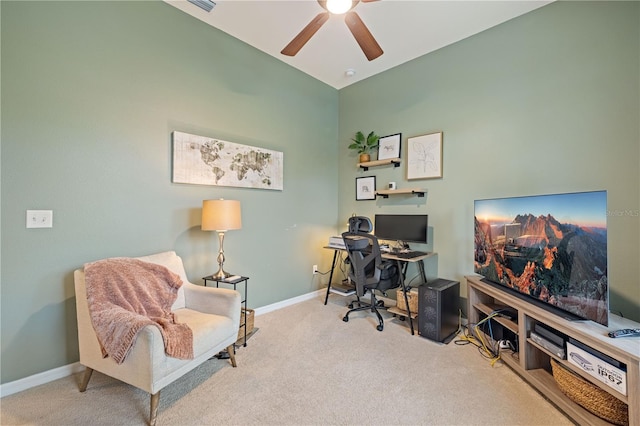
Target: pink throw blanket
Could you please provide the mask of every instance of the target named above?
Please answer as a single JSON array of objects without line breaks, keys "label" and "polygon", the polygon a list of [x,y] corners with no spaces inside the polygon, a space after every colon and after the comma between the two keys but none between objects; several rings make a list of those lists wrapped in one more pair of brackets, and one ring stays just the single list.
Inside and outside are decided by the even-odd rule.
[{"label": "pink throw blanket", "polygon": [[193,359],[193,334],[188,325],[176,323],[171,307],[177,297],[177,291],[182,285],[181,278],[163,266],[130,258],[112,258],[86,264],[84,269],[90,317],[102,349],[103,357],[110,356],[119,364],[123,362],[132,347],[139,330],[146,325],[154,325],[159,328],[164,340],[166,355],[180,359]]}]

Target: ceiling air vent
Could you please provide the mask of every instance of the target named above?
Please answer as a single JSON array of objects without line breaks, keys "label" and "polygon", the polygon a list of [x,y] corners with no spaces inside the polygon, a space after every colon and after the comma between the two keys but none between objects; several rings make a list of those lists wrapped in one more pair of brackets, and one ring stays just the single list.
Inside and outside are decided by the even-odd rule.
[{"label": "ceiling air vent", "polygon": [[207,12],[209,12],[215,7],[216,3],[212,1],[208,0],[187,0],[191,3],[199,7]]}]

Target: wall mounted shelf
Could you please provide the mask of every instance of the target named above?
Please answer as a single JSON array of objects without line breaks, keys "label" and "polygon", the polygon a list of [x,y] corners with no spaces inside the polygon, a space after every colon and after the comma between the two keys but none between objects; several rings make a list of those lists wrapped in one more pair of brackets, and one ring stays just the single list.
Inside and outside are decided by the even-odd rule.
[{"label": "wall mounted shelf", "polygon": [[419,197],[424,197],[427,192],[427,189],[413,188],[402,188],[404,189],[386,190],[380,190],[376,191],[376,196],[380,196],[387,199],[390,195],[415,195]]},{"label": "wall mounted shelf", "polygon": [[401,162],[401,158],[391,158],[393,159],[377,160],[366,162],[358,163],[357,166],[361,168],[365,171],[367,171],[369,167],[374,167],[392,164],[395,166],[393,167],[399,167]]}]

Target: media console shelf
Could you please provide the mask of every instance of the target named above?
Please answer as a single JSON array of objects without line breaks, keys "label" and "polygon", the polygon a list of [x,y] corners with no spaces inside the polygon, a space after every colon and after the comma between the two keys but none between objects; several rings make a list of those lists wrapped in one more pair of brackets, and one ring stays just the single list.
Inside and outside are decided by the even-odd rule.
[{"label": "media console shelf", "polygon": [[384,198],[388,198],[390,194],[391,195],[416,195],[419,197],[424,197],[427,192],[425,189],[415,188],[406,188],[402,189],[398,189],[392,190],[393,189],[384,190],[380,190],[376,191],[375,195],[380,196]]},{"label": "media console shelf", "polygon": [[401,158],[390,158],[392,159],[377,160],[366,162],[358,163],[357,166],[361,168],[365,171],[367,171],[369,167],[373,167],[386,165],[393,164],[395,168],[396,167],[399,167],[401,162]]},{"label": "media console shelf", "polygon": [[[640,324],[609,313],[609,326],[606,327],[591,321],[569,321],[530,302],[490,284],[483,282],[479,276],[466,276],[468,291],[468,324],[475,324],[498,307],[509,307],[518,312],[516,318],[493,317],[494,320],[518,336],[518,351],[513,353],[509,350],[501,351],[501,359],[533,387],[554,404],[576,423],[582,425],[610,425],[610,423],[591,413],[562,393],[551,373],[551,358],[586,380],[628,405],[629,426],[640,426],[640,338],[636,337],[611,339],[606,335],[609,331],[626,328],[640,328]],[[533,341],[528,336],[536,323],[546,326],[580,342],[585,345],[626,365],[626,395],[599,381],[567,361],[561,359]]]}]

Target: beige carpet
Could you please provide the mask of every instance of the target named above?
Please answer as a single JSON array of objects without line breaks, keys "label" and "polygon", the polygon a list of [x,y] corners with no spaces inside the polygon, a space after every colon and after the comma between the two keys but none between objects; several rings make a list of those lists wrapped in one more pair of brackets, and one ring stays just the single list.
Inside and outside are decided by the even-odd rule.
[{"label": "beige carpet", "polygon": [[[342,321],[347,299],[333,294],[326,307],[321,297],[257,317],[255,322],[259,330],[237,354],[238,368],[233,369],[227,361],[211,360],[161,391],[158,425],[504,425],[571,425],[570,421],[508,368],[499,364],[492,367],[474,346],[444,345],[410,334],[407,324],[385,314],[385,330],[377,332],[375,316],[365,312],[356,313],[348,323]],[[142,425],[148,421],[149,394],[95,372],[84,395],[78,392],[80,374],[52,382],[2,399],[0,409],[0,425]]]}]

